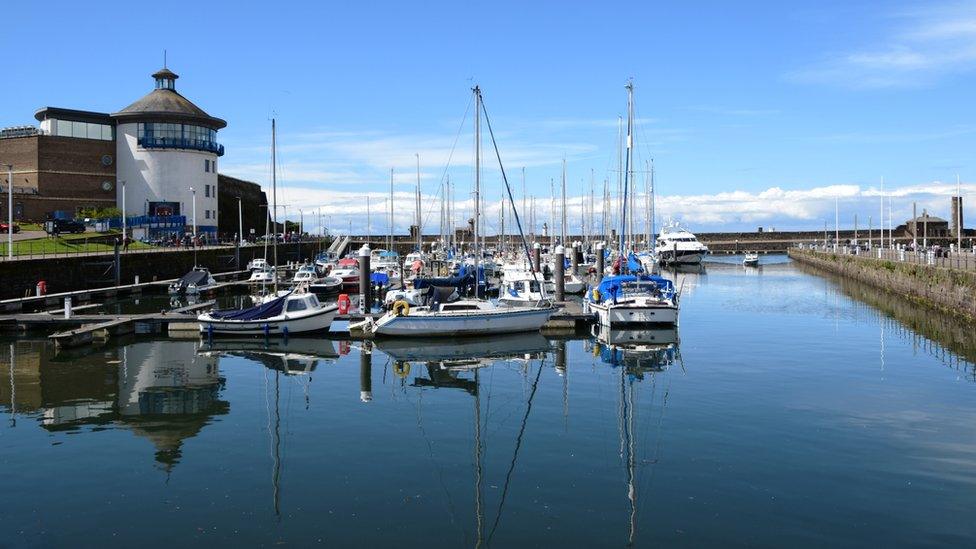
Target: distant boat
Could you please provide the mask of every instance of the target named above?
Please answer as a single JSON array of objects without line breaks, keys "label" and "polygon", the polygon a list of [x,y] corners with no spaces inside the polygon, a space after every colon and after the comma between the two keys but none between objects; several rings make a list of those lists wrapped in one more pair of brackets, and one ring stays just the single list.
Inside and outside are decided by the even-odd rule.
[{"label": "distant boat", "polygon": [[199,330],[203,333],[219,335],[253,335],[283,336],[328,330],[339,309],[336,305],[322,305],[314,294],[289,292],[253,307],[237,310],[215,310],[198,316]]},{"label": "distant boat", "polygon": [[216,284],[216,280],[212,276],[208,269],[201,267],[195,267],[194,269],[169,285],[169,295],[197,295],[210,289]]},{"label": "distant boat", "polygon": [[276,269],[266,264],[264,266],[252,271],[248,281],[249,283],[258,284],[273,284],[276,278]]},{"label": "distant boat", "polygon": [[250,261],[247,266],[247,270],[252,271],[258,270],[262,270],[268,267],[268,261],[264,258],[255,258]]},{"label": "distant boat", "polygon": [[316,281],[318,277],[314,266],[310,265],[304,265],[298,269],[293,277],[292,282],[294,284],[301,284],[303,283],[310,284]]},{"label": "distant boat", "polygon": [[743,265],[748,266],[759,266],[759,253],[746,253],[743,260]]},{"label": "distant boat", "polygon": [[668,265],[679,265],[700,264],[705,256],[709,254],[709,248],[699,241],[696,236],[676,223],[673,223],[662,228],[656,244],[659,262]]}]

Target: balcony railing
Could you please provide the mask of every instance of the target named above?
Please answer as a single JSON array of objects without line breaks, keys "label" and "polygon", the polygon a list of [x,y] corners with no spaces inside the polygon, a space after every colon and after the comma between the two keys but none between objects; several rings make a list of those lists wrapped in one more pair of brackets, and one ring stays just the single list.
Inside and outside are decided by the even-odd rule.
[{"label": "balcony railing", "polygon": [[214,153],[218,156],[224,155],[224,146],[212,141],[180,138],[172,138],[142,137],[138,139],[138,145],[147,149],[185,149],[206,151]]}]

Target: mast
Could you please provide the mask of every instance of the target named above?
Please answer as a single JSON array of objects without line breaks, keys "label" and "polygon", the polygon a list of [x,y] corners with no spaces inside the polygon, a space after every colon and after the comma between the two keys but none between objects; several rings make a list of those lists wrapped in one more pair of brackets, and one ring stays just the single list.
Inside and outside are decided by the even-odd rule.
[{"label": "mast", "polygon": [[650,182],[651,180],[650,191],[651,195],[650,202],[651,233],[649,246],[652,253],[656,253],[656,222],[655,201],[656,197],[655,180],[655,172],[654,161],[652,157],[650,165]]},{"label": "mast", "polygon": [[476,297],[480,297],[480,274],[479,270],[480,262],[480,249],[478,241],[480,217],[480,145],[481,92],[480,87],[476,85],[473,90],[475,102],[475,114],[474,125],[475,141],[474,146],[475,160],[474,219],[474,246],[475,252],[474,265],[476,282],[475,289]]},{"label": "mast", "polygon": [[390,235],[387,241],[387,249],[393,251],[393,168],[390,168]]},{"label": "mast", "polygon": [[[529,215],[530,223],[530,227],[532,224],[532,216],[528,212],[526,202],[526,194],[525,171],[524,165],[521,170],[522,194],[522,203],[523,207],[522,211]],[[534,225],[533,227],[532,233],[534,233]]]},{"label": "mast", "polygon": [[272,117],[272,185],[273,207],[273,225],[275,234],[273,241],[274,277],[274,291],[277,295],[278,287],[278,274],[277,269],[278,265],[277,246],[277,222],[276,177],[276,120]]},{"label": "mast", "polygon": [[417,243],[418,253],[422,253],[422,233],[421,226],[422,222],[421,205],[421,185],[420,162],[419,153],[416,153],[417,163],[417,177],[416,200],[416,215],[417,237]]},{"label": "mast", "polygon": [[561,194],[562,198],[561,221],[560,245],[566,246],[566,236],[567,214],[566,210],[567,206],[566,199],[566,160],[564,157],[562,169]]},{"label": "mast", "polygon": [[370,205],[370,198],[368,194],[366,195],[367,225],[366,231],[367,237],[367,244],[371,238],[371,228]]},{"label": "mast", "polygon": [[880,190],[881,199],[880,204],[880,221],[881,235],[880,244],[881,248],[884,248],[884,176],[881,177]]},{"label": "mast", "polygon": [[633,113],[633,85],[632,81],[628,81],[626,88],[628,95],[628,112],[625,168],[623,174],[624,179],[623,184],[624,193],[623,198],[620,243],[620,252],[621,256],[620,269],[620,274],[625,274],[627,262],[624,246],[626,232],[627,218],[627,204],[629,181],[630,166],[632,154],[632,146],[633,140],[632,135]]}]

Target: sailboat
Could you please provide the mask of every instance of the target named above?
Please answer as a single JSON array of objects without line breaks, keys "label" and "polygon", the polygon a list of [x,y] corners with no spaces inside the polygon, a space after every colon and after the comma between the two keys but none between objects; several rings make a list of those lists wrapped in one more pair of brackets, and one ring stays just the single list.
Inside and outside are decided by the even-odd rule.
[{"label": "sailboat", "polygon": [[[378,336],[438,337],[480,335],[538,331],[557,309],[550,300],[538,307],[502,307],[485,299],[481,286],[483,256],[479,240],[481,195],[480,184],[481,160],[481,116],[483,110],[494,145],[494,139],[487,113],[483,105],[480,87],[476,85],[473,89],[475,108],[474,118],[475,150],[475,178],[473,234],[474,238],[473,271],[476,277],[475,298],[451,302],[439,299],[444,292],[432,291],[432,298],[428,304],[411,308],[406,302],[397,302],[388,313],[377,320],[367,319],[365,327]],[[498,151],[496,144],[495,150],[520,232],[521,227]],[[526,256],[529,255],[527,242],[522,234]]]},{"label": "sailboat", "polygon": [[[315,295],[302,290],[297,290],[278,292],[278,278],[274,276],[274,285],[272,294],[253,307],[228,310],[213,310],[202,314],[197,317],[200,332],[210,335],[249,335],[282,336],[327,330],[338,312],[338,305],[328,305],[320,303]],[[275,120],[272,120],[272,178],[274,203],[276,207],[276,168],[275,164],[276,140]],[[277,264],[277,248],[275,239],[274,252],[275,264]]]},{"label": "sailboat", "polygon": [[628,94],[628,110],[626,152],[626,167],[624,173],[619,252],[620,275],[605,277],[597,287],[587,292],[585,305],[588,310],[596,313],[600,326],[614,326],[624,324],[678,324],[679,295],[671,281],[659,276],[647,274],[633,253],[628,253],[625,239],[628,232],[628,192],[633,153],[633,85],[630,81],[626,87]]}]

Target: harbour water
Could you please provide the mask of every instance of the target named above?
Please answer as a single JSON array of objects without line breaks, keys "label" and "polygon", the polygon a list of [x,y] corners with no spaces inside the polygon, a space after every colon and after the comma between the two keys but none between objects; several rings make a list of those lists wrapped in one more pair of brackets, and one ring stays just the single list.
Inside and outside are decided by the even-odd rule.
[{"label": "harbour water", "polygon": [[550,339],[534,335],[459,342],[356,342],[294,339],[285,343],[130,338],[103,348],[58,352],[44,340],[0,340],[0,412],[0,485],[9,497],[0,509],[0,546],[49,546],[162,544],[337,545],[420,544],[433,547],[681,545],[828,546],[972,545],[976,538],[971,512],[976,506],[976,342],[972,330],[864,286],[819,275],[781,258],[766,258],[760,270],[729,262],[708,264],[707,274],[679,273],[677,284],[683,291],[679,338],[664,332]]}]

